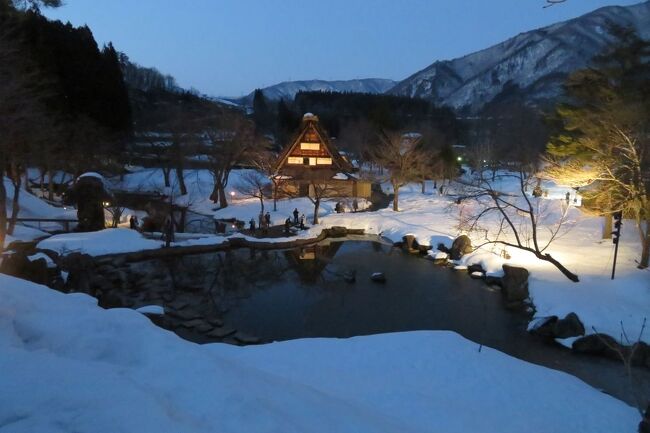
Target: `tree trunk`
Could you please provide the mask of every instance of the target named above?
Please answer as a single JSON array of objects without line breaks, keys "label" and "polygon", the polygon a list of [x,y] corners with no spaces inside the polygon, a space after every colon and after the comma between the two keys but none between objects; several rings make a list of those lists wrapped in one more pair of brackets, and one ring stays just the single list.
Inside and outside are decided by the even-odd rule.
[{"label": "tree trunk", "polygon": [[181,208],[180,211],[180,216],[177,230],[179,233],[183,233],[185,231],[187,208]]},{"label": "tree trunk", "polygon": [[183,167],[179,165],[176,169],[176,174],[179,185],[181,195],[185,195],[187,194],[187,190],[184,178],[184,172]]},{"label": "tree trunk", "polygon": [[45,170],[41,168],[42,169],[39,169],[40,176],[39,181],[39,186],[41,194],[41,198],[45,196],[45,184],[44,180],[45,174]]},{"label": "tree trunk", "polygon": [[421,183],[421,193],[424,194],[425,194],[426,190],[425,192],[425,183],[424,179]]},{"label": "tree trunk", "polygon": [[12,235],[14,231],[20,209],[19,201],[20,195],[21,183],[21,175],[16,165],[12,163],[11,167],[12,183],[14,188],[14,193],[12,201],[12,211],[9,223],[7,229],[7,234]]},{"label": "tree trunk", "polygon": [[394,184],[393,186],[394,194],[393,207],[393,211],[398,211],[398,200],[399,190],[399,186],[398,186]]},{"label": "tree trunk", "polygon": [[644,238],[642,242],[642,253],[640,262],[638,268],[643,269],[648,268],[650,264],[650,220],[646,220],[645,223],[646,226]]},{"label": "tree trunk", "polygon": [[47,170],[48,176],[48,199],[51,201],[55,200],[54,199],[54,184],[53,173],[51,167],[48,166]]},{"label": "tree trunk", "polygon": [[171,187],[170,176],[170,171],[172,171],[168,168],[163,167],[162,170],[163,174],[164,182],[165,187]]},{"label": "tree trunk", "polygon": [[602,235],[602,239],[611,239],[612,237],[613,225],[612,218],[612,214],[607,214],[603,216],[604,220],[603,230]]},{"label": "tree trunk", "polygon": [[264,213],[264,206],[263,195],[262,191],[259,191],[260,195],[259,200],[260,198],[261,212],[262,213]]},{"label": "tree trunk", "polygon": [[218,184],[220,185],[218,189],[218,195],[220,208],[226,208],[228,205],[227,197],[226,194],[225,189],[222,184]]},{"label": "tree trunk", "polygon": [[314,225],[319,224],[318,215],[320,204],[320,199],[316,199],[314,202],[314,210],[313,223]]},{"label": "tree trunk", "polygon": [[33,194],[29,177],[29,172],[27,167],[26,165],[24,169],[25,183],[25,188],[28,193]]},{"label": "tree trunk", "polygon": [[4,180],[3,171],[4,170],[0,169],[0,251],[4,250],[4,245],[6,237],[7,222],[6,203],[7,197],[5,185]]}]

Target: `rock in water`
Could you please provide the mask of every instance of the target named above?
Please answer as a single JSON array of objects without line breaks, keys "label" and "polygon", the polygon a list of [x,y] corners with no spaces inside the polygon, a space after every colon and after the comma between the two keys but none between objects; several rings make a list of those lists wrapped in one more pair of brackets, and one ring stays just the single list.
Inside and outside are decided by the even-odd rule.
[{"label": "rock in water", "polygon": [[571,312],[563,319],[559,320],[554,324],[553,329],[553,333],[555,338],[559,338],[561,339],[580,336],[585,334],[585,330],[584,326],[581,322],[578,317],[575,313]]},{"label": "rock in water", "polygon": [[472,252],[473,250],[470,238],[466,235],[462,235],[455,239],[450,250],[450,258],[453,260],[458,260],[464,255]]},{"label": "rock in water", "polygon": [[528,278],[529,274],[528,270],[524,268],[507,265],[503,264],[504,275],[502,279],[503,292],[508,302],[521,302],[529,297],[528,284]]},{"label": "rock in water", "polygon": [[356,271],[355,271],[344,272],[343,277],[344,281],[348,283],[354,283],[356,280]]},{"label": "rock in water", "polygon": [[379,282],[382,283],[386,282],[386,278],[383,272],[374,272],[370,277],[371,280],[375,282]]},{"label": "rock in water", "polygon": [[621,347],[615,339],[608,335],[598,333],[596,334],[591,334],[574,341],[572,345],[572,350],[576,352],[585,354],[605,356],[614,359],[621,361],[618,352],[622,350]]}]

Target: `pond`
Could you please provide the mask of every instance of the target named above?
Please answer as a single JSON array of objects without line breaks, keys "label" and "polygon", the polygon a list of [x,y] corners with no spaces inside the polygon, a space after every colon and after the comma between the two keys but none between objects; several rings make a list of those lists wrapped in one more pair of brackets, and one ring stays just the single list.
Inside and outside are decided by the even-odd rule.
[{"label": "pond", "polygon": [[[631,404],[634,400],[622,364],[606,359],[578,355],[556,344],[549,344],[526,332],[530,312],[506,310],[500,291],[482,281],[470,278],[466,271],[457,271],[434,265],[431,261],[405,253],[379,238],[366,236],[355,240],[329,241],[301,249],[276,251],[258,251],[247,249],[179,258],[171,265],[177,277],[177,292],[184,292],[187,286],[204,287],[225,325],[266,341],[319,337],[347,337],[379,333],[419,330],[451,330],[477,343],[477,349],[485,345],[524,360],[567,372]],[[645,392],[650,391],[650,372],[641,369],[636,371],[636,386]],[[381,271],[387,279],[384,283],[373,282],[370,275]],[[353,274],[356,282],[348,282]]]}]

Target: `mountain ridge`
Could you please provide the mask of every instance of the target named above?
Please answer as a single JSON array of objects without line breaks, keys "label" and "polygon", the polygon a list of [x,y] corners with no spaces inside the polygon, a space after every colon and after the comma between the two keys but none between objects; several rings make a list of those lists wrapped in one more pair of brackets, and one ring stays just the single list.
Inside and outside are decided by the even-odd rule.
[{"label": "mountain ridge", "polygon": [[643,38],[650,38],[650,0],[630,6],[609,6],[597,9],[580,17],[521,33],[500,43],[454,59],[437,61],[401,81],[386,93],[428,99],[439,105],[446,105],[458,110],[476,111],[499,95],[507,85],[515,85],[524,90],[528,89],[530,101],[538,101],[557,96],[566,75],[572,71],[587,65],[592,58],[606,47],[612,36],[605,31],[609,23],[635,28]]}]

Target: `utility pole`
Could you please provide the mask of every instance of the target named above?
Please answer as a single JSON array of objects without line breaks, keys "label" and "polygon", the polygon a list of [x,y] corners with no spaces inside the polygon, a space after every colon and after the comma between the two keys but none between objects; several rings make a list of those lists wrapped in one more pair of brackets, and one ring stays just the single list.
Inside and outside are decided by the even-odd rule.
[{"label": "utility pole", "polygon": [[613,280],[615,278],[615,274],[618,250],[620,237],[622,222],[622,211],[618,211],[613,214],[614,224],[614,230],[612,233],[613,236],[612,241],[615,245],[615,249],[613,263],[612,274],[611,279]]}]

